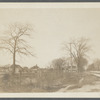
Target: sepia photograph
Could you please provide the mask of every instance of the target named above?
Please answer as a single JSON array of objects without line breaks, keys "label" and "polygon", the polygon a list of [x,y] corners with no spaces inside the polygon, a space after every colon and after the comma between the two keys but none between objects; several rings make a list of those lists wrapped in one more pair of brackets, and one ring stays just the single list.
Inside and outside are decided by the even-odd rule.
[{"label": "sepia photograph", "polygon": [[0,62],[0,93],[39,93],[56,93],[60,96],[60,93],[79,93],[83,92],[88,93],[100,93],[100,3],[96,7],[92,7],[91,4],[89,6],[84,4],[80,5],[81,4],[76,4],[71,6],[67,4],[43,4],[19,4],[0,4]]}]

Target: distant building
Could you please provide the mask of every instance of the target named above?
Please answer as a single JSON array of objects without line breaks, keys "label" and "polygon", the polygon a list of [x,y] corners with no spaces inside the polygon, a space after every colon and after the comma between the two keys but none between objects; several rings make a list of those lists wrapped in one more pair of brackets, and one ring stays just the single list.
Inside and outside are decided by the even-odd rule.
[{"label": "distant building", "polygon": [[22,72],[23,73],[28,73],[29,71],[28,67],[23,67]]},{"label": "distant building", "polygon": [[39,66],[37,66],[37,63],[36,65],[30,68],[30,72],[35,73],[39,70]]},{"label": "distant building", "polygon": [[77,66],[65,66],[63,69],[64,72],[68,71],[69,72],[74,72],[75,71],[76,73],[77,69],[78,71]]},{"label": "distant building", "polygon": [[[21,72],[22,72],[23,68],[19,65],[15,65],[15,73],[17,74]],[[10,72],[14,72],[13,71],[14,66],[12,64],[9,69]]]},{"label": "distant building", "polygon": [[9,73],[9,67],[0,67],[0,74],[4,74]]}]

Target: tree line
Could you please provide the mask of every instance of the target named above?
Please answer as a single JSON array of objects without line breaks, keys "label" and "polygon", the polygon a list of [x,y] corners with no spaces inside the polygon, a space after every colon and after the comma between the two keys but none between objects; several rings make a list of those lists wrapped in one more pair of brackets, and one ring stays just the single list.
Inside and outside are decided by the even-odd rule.
[{"label": "tree line", "polygon": [[[12,74],[16,73],[15,72],[15,68],[17,56],[23,57],[21,56],[25,55],[23,56],[29,56],[29,55],[34,57],[35,56],[33,52],[30,51],[32,47],[28,43],[26,39],[30,39],[31,37],[31,33],[32,35],[33,30],[32,26],[29,24],[23,24],[13,23],[15,24],[11,24],[7,27],[9,28],[4,32],[2,37],[0,37],[0,50],[4,50],[9,52],[12,56],[13,61],[12,62],[13,68],[13,72]],[[71,40],[68,42],[64,42],[63,45],[63,49],[66,53],[66,58],[69,58],[70,60],[67,64],[67,66],[69,62],[70,63],[69,65],[70,67],[77,66],[77,68],[78,72],[82,72],[84,69],[84,64],[85,66],[88,62],[87,57],[88,52],[92,49],[91,48],[88,44],[88,42],[89,40],[85,38],[80,38],[75,40],[76,39]],[[58,60],[59,64],[58,65],[54,65],[59,67],[62,63],[62,61]],[[57,60],[56,61],[54,60],[53,62],[56,62]]]}]

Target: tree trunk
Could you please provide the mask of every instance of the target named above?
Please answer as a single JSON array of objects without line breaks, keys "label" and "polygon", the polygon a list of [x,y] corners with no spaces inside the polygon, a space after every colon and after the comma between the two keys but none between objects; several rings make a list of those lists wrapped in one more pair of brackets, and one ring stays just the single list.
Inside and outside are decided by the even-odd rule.
[{"label": "tree trunk", "polygon": [[13,54],[13,64],[12,68],[13,66],[12,71],[12,86],[14,86],[15,82],[15,51]]},{"label": "tree trunk", "polygon": [[16,61],[16,48],[17,40],[16,38],[15,42],[13,55],[13,76],[15,73]]},{"label": "tree trunk", "polygon": [[15,58],[16,54],[15,56],[15,51],[14,49],[13,58],[13,76],[15,73],[15,64],[16,66],[15,60],[16,62]]},{"label": "tree trunk", "polygon": [[81,70],[79,62],[77,63],[78,73],[82,72],[81,71]]},{"label": "tree trunk", "polygon": [[21,84],[22,74],[20,70],[20,72],[20,90],[21,88]]}]

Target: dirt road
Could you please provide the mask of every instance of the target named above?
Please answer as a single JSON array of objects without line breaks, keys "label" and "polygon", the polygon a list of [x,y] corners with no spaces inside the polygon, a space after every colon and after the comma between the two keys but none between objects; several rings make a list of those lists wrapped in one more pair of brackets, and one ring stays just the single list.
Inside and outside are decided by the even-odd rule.
[{"label": "dirt road", "polygon": [[[58,91],[56,92],[100,92],[100,80],[95,82],[93,83],[95,84],[90,84],[84,85],[81,87],[80,88],[76,86],[78,85],[75,84],[66,86],[66,87],[61,89]],[[100,77],[100,71],[93,71],[91,72],[90,73],[90,74],[96,76],[96,77]],[[72,87],[76,87],[77,88],[70,89],[68,89]]]}]

